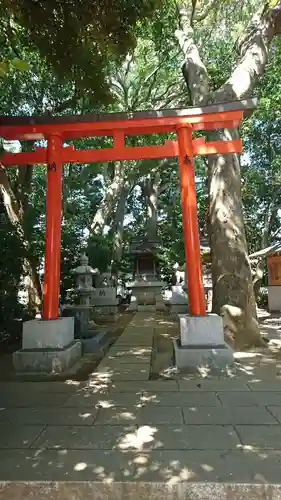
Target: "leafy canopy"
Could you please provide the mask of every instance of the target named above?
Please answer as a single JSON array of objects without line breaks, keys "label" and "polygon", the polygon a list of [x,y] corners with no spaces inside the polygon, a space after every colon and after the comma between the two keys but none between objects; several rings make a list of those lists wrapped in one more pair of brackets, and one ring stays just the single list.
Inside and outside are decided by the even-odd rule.
[{"label": "leafy canopy", "polygon": [[38,48],[41,54],[54,69],[57,74],[62,77],[67,77],[74,82],[77,91],[90,88],[95,96],[104,99],[109,96],[109,87],[106,81],[109,59],[117,60],[135,45],[134,29],[139,21],[148,18],[153,14],[159,0],[110,0],[3,0],[0,9],[1,24],[6,43],[12,46],[13,51],[17,51],[18,40],[19,36],[25,47]]}]

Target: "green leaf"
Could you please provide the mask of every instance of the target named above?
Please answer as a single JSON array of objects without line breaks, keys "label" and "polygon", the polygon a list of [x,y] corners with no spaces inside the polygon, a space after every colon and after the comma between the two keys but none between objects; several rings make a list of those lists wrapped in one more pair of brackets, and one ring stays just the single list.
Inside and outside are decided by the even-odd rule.
[{"label": "green leaf", "polygon": [[7,62],[5,61],[1,61],[0,64],[0,77],[5,77],[9,70],[9,66]]},{"label": "green leaf", "polygon": [[11,64],[12,64],[14,68],[18,69],[20,71],[24,72],[29,71],[29,67],[28,62],[18,58],[14,58],[13,60],[12,58]]}]

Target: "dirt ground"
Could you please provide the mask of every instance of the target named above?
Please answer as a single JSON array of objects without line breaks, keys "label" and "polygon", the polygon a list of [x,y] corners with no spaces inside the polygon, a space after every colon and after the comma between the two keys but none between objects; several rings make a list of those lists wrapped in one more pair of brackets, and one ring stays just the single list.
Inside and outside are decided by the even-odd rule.
[{"label": "dirt ground", "polygon": [[[89,354],[85,354],[83,358],[84,362],[82,366],[78,370],[76,374],[72,376],[73,380],[86,380],[88,376],[95,368],[97,366],[107,350],[121,334],[133,317],[133,313],[125,312],[119,314],[117,321],[113,324],[99,324],[99,331],[105,330],[108,333],[106,346],[104,346],[103,352],[96,352]],[[12,353],[21,348],[21,343],[17,343],[10,346],[8,349],[0,351],[0,381],[9,381],[18,380],[19,377],[16,374],[13,366]],[[64,380],[70,376],[58,375],[51,380]],[[21,376],[20,378],[23,382],[34,378],[33,377]],[[38,375],[38,379],[43,380]]]}]

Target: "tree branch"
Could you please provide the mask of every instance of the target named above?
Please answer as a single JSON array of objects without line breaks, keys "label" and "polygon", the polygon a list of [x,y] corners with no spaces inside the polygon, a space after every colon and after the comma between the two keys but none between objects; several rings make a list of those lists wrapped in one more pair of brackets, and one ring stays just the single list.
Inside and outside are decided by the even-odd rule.
[{"label": "tree branch", "polygon": [[58,103],[53,107],[50,109],[48,109],[42,114],[47,115],[53,115],[64,111],[67,109],[71,109],[77,102],[79,98],[79,91],[76,87],[74,91],[74,92],[72,97],[71,97],[65,101]]},{"label": "tree branch", "polygon": [[190,22],[190,11],[186,5],[183,4],[178,6],[180,29],[176,30],[175,35],[177,39],[184,56],[184,61],[182,68],[183,75],[190,93],[191,99],[193,104],[202,104],[208,92],[208,74],[205,66],[201,59],[199,52],[194,39],[194,32]]},{"label": "tree branch", "polygon": [[273,253],[279,248],[280,248],[280,243],[275,243],[275,244],[268,247],[260,250],[249,255],[249,259],[252,260],[258,258],[263,258]]},{"label": "tree branch", "polygon": [[202,11],[197,14],[194,14],[193,20],[197,22],[200,22],[204,20],[208,15],[210,11],[213,7],[215,7],[218,2],[218,0],[213,0],[209,2],[209,3]]},{"label": "tree branch", "polygon": [[249,26],[237,45],[237,49],[240,56],[240,60],[230,77],[217,91],[213,93],[209,102],[220,102],[224,100],[239,99],[245,98],[251,91],[259,76],[263,74],[268,58],[268,54],[272,38],[276,35],[281,33],[281,0],[278,0],[275,6],[269,10],[260,12],[254,16]]}]

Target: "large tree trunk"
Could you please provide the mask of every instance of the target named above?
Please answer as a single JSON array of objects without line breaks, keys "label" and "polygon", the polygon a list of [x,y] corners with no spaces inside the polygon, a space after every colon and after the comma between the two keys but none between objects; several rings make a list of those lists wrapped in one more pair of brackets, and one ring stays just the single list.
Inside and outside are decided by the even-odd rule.
[{"label": "large tree trunk", "polygon": [[[21,188],[17,190],[19,194],[18,198],[13,190],[8,177],[6,169],[0,164],[0,194],[3,200],[7,215],[17,237],[24,254],[24,262],[23,269],[26,276],[26,287],[28,295],[28,307],[30,312],[39,312],[41,308],[42,298],[42,292],[40,280],[38,273],[36,264],[30,247],[30,243],[26,237],[23,225],[24,221],[24,216],[26,208],[26,196],[23,192],[22,184],[20,184]],[[27,168],[26,173],[30,182],[30,172]],[[20,174],[22,178],[24,173],[23,169]]]},{"label": "large tree trunk", "polygon": [[108,187],[106,188],[105,195],[94,217],[93,221],[91,225],[91,230],[92,234],[98,235],[98,234],[102,235],[109,220],[112,216],[115,207],[124,187],[125,177],[124,164],[120,161],[115,162],[114,169],[114,175],[112,181]]},{"label": "large tree trunk", "polygon": [[[223,315],[228,340],[237,347],[260,344],[260,340],[253,289],[251,268],[249,259],[245,232],[242,205],[239,155],[217,155],[209,158],[208,164],[209,170],[209,204],[210,240],[212,263],[213,291],[213,311]],[[238,134],[237,130],[225,130],[220,133],[220,138],[224,140],[237,138]]]},{"label": "large tree trunk", "polygon": [[114,276],[116,280],[118,277],[119,271],[118,267],[121,261],[123,252],[123,241],[124,225],[124,221],[126,209],[126,204],[127,200],[131,187],[129,183],[126,183],[119,198],[115,216],[115,220],[113,240],[112,256],[111,267],[111,272],[113,277]]},{"label": "large tree trunk", "polygon": [[[251,269],[248,256],[243,217],[240,185],[241,181],[239,159],[236,155],[219,156],[209,158],[209,226],[212,256],[212,268],[214,292],[213,299],[213,310],[223,315],[226,335],[233,344],[239,347],[261,343],[256,315]],[[208,89],[208,74],[194,39],[193,22],[196,18],[196,1],[193,9],[188,8],[188,4],[182,4],[179,8],[180,27],[175,34],[184,55],[183,74],[188,87],[193,104],[203,104],[235,100],[247,96],[264,70],[267,61],[270,44],[274,35],[281,32],[281,0],[278,0],[275,6],[268,10],[259,11],[252,21],[237,45],[239,61],[230,77],[221,88],[211,94]],[[234,136],[238,136],[237,131],[226,131],[221,131],[222,139],[229,139]],[[209,14],[207,8],[203,15]]]},{"label": "large tree trunk", "polygon": [[159,172],[152,171],[145,179],[143,188],[145,199],[147,216],[146,219],[146,228],[145,232],[147,237],[152,240],[157,238],[157,232],[158,210],[158,200],[160,185],[161,177]]}]

